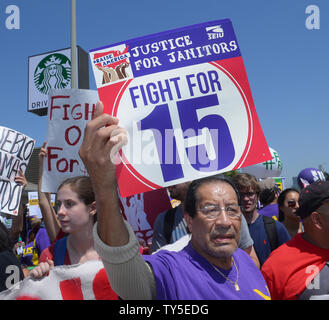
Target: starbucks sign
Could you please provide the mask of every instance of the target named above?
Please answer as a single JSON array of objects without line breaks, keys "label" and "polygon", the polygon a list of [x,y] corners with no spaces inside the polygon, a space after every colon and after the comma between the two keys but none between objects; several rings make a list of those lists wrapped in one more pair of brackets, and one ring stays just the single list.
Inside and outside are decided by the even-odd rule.
[{"label": "starbucks sign", "polygon": [[61,89],[69,87],[71,78],[71,64],[70,60],[66,55],[58,53],[54,53],[48,55],[40,61],[36,68],[34,72],[34,82],[35,86],[39,92],[44,94],[48,94],[50,89]]},{"label": "starbucks sign", "polygon": [[46,111],[42,114],[39,113],[48,109],[48,94],[50,89],[58,89],[71,88],[71,48],[52,52],[51,52],[29,57],[29,61],[28,104],[28,111],[38,113],[40,114],[40,115],[46,114]]}]

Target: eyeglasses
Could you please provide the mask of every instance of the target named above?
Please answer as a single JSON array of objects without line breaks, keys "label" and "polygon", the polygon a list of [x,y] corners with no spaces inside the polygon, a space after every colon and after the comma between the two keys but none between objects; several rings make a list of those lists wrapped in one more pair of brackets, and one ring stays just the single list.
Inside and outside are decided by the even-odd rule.
[{"label": "eyeglasses", "polygon": [[206,218],[211,220],[215,219],[221,215],[222,211],[225,211],[226,214],[229,218],[234,219],[240,219],[241,215],[241,209],[239,205],[235,204],[232,204],[225,207],[220,207],[216,205],[207,205],[202,208],[196,210],[200,211]]},{"label": "eyeglasses", "polygon": [[288,204],[288,207],[293,208],[295,208],[297,203],[295,200],[289,200],[287,204]]},{"label": "eyeglasses", "polygon": [[256,193],[254,192],[240,192],[240,196],[242,200],[244,198],[246,197],[250,199],[253,199],[255,197]]}]

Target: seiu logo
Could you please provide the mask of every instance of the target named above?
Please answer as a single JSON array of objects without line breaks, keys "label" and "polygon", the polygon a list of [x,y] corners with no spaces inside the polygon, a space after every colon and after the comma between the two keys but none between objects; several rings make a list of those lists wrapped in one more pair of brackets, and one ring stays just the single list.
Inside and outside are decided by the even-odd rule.
[{"label": "seiu logo", "polygon": [[218,26],[207,27],[206,30],[208,36],[208,40],[210,40],[224,37],[224,31],[221,26],[222,25],[216,25]]}]

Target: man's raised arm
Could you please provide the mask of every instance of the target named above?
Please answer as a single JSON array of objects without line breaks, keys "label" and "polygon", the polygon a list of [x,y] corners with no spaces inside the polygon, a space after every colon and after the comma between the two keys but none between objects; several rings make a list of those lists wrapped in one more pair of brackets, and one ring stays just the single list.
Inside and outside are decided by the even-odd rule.
[{"label": "man's raised arm", "polygon": [[117,193],[117,186],[115,168],[118,152],[127,141],[127,135],[125,129],[118,127],[118,119],[106,114],[102,114],[103,106],[101,103],[97,103],[96,110],[93,119],[86,125],[83,142],[79,150],[79,154],[90,176],[93,186],[95,195],[97,211],[97,223],[94,229],[94,237],[95,247],[98,253],[101,257],[109,279],[111,286],[122,299],[150,299],[155,298],[156,293],[155,284],[155,280],[151,269],[142,257],[139,251],[139,244],[131,227],[124,220],[120,211],[119,200]]},{"label": "man's raised arm", "polygon": [[113,117],[108,114],[102,113],[103,109],[102,103],[98,102],[96,108],[93,120],[88,123],[85,130],[83,142],[79,150],[79,154],[90,176],[93,186],[96,198],[98,227],[98,233],[101,240],[106,244],[110,246],[121,246],[127,244],[128,240],[128,233],[123,220],[120,210],[117,193],[115,166],[113,162],[113,154],[115,150],[119,150],[127,141],[125,129],[118,127],[118,119]]}]

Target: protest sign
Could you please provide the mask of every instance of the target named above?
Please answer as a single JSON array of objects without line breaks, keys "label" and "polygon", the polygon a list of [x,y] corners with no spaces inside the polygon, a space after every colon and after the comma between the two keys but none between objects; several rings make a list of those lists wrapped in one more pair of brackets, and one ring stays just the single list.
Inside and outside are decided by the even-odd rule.
[{"label": "protest sign", "polygon": [[0,300],[112,300],[117,299],[117,295],[111,290],[107,277],[106,272],[101,261],[97,260],[92,260],[82,264],[66,266],[59,266],[55,267],[50,271],[49,275],[41,279],[35,280],[29,277],[11,287],[10,289],[0,293]]},{"label": "protest sign", "polygon": [[271,153],[271,159],[268,159],[268,160],[251,166],[245,167],[240,170],[243,173],[248,173],[255,176],[256,178],[263,179],[270,177],[280,177],[283,166],[281,159],[277,151],[270,147],[269,149]]},{"label": "protest sign", "polygon": [[75,176],[87,175],[85,168],[78,154],[79,149],[83,139],[84,129],[88,121],[91,120],[98,98],[97,91],[78,89],[67,89],[57,90],[51,89],[49,97],[49,103],[47,129],[47,157],[45,157],[42,180],[42,192],[57,192],[57,188],[61,182],[67,178]]},{"label": "protest sign", "polygon": [[153,228],[154,222],[158,214],[165,211],[170,209],[172,206],[166,189],[159,189],[149,192],[135,195],[125,198],[121,198],[119,197],[121,205],[121,209],[126,219],[132,227],[134,231],[136,236],[140,242],[146,244],[152,240],[153,232]]},{"label": "protest sign", "polygon": [[[42,218],[42,214],[40,209],[38,196],[38,192],[28,192],[28,202],[29,216],[36,216],[41,219]],[[55,202],[56,195],[55,194],[51,194],[51,205],[54,206]]]},{"label": "protest sign", "polygon": [[274,180],[276,185],[280,190],[280,192],[281,192],[286,189],[285,182],[285,177],[273,177]]},{"label": "protest sign", "polygon": [[22,192],[22,186],[14,181],[15,176],[19,174],[19,170],[25,173],[28,163],[34,148],[35,140],[19,132],[12,129],[0,126],[0,212],[17,216]]},{"label": "protest sign", "polygon": [[117,174],[120,193],[124,197],[223,172],[233,170],[271,159],[271,155],[257,116],[243,62],[231,21],[227,19],[195,25],[129,40],[89,51],[100,99],[104,104],[104,111],[119,118],[120,125],[127,129],[129,141],[120,154],[121,163],[117,167]]}]

